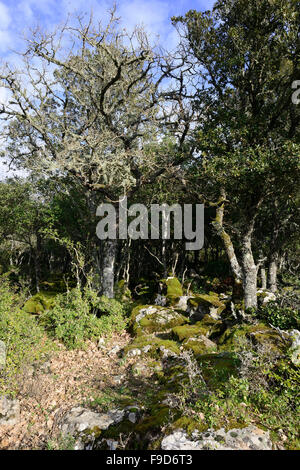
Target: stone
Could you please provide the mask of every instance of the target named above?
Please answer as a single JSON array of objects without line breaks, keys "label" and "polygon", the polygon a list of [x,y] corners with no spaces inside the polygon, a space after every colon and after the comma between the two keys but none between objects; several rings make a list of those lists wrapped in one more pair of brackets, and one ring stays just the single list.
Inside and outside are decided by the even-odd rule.
[{"label": "stone", "polygon": [[156,306],[157,305],[162,306],[166,306],[167,304],[167,300],[166,296],[160,295],[162,294],[157,294],[154,302]]},{"label": "stone", "polygon": [[132,412],[130,412],[128,416],[128,420],[132,423],[134,423],[132,424],[136,423],[137,419],[136,413]]},{"label": "stone", "polygon": [[265,305],[270,302],[272,301],[276,301],[276,295],[273,293],[269,291],[263,289],[259,289],[258,288],[257,293],[258,300],[261,305]]},{"label": "stone", "polygon": [[13,426],[17,424],[20,420],[20,405],[18,400],[16,399],[10,399],[6,396],[2,396],[1,398],[0,396],[0,426],[4,425],[7,426]]},{"label": "stone", "polygon": [[300,364],[300,331],[293,329],[288,332],[289,336],[290,339],[292,343],[289,349],[289,351],[291,354],[291,360],[294,365],[299,366]]},{"label": "stone", "polygon": [[225,303],[221,301],[216,293],[212,292],[208,294],[198,294],[193,297],[189,298],[187,302],[187,311],[192,321],[198,321],[202,319],[206,314],[210,315],[213,319],[218,320],[221,314],[226,307]]},{"label": "stone", "polygon": [[255,426],[252,425],[244,428],[231,429],[227,433],[223,428],[216,431],[211,429],[201,433],[194,431],[190,438],[186,432],[180,429],[163,438],[161,445],[162,450],[236,450],[272,450],[272,443],[270,439],[269,431],[264,431]]},{"label": "stone", "polygon": [[140,335],[135,338],[132,343],[125,347],[124,351],[124,355],[128,357],[138,356],[146,354],[150,357],[154,358],[165,357],[168,355],[176,356],[180,354],[180,349],[178,345],[175,341],[162,339],[159,337],[151,335],[146,335],[144,336]]},{"label": "stone", "polygon": [[121,347],[117,345],[113,347],[107,354],[110,356],[118,354],[120,352],[121,348]]},{"label": "stone", "polygon": [[205,336],[201,335],[197,337],[191,337],[187,339],[187,340],[183,342],[183,348],[188,350],[192,350],[196,355],[203,354],[212,350],[216,350],[217,348],[217,344],[212,341]]},{"label": "stone", "polygon": [[105,340],[104,338],[100,338],[98,341],[97,345],[98,349],[106,349],[105,344]]},{"label": "stone", "polygon": [[154,305],[148,305],[146,306],[139,306],[133,309],[131,316],[131,328],[134,334],[138,336],[150,333],[154,333],[167,331],[176,326],[181,325],[187,322],[187,318],[182,315],[171,308]]},{"label": "stone", "polygon": [[0,370],[3,370],[5,368],[6,364],[6,345],[1,339],[0,342]]},{"label": "stone", "polygon": [[127,353],[128,358],[129,357],[133,357],[138,356],[142,354],[142,350],[137,348],[132,348],[134,349],[130,349]]},{"label": "stone", "polygon": [[161,279],[159,283],[160,293],[161,294],[166,297],[167,303],[167,305],[172,306],[177,306],[179,299],[183,296],[183,292],[182,287],[180,282],[177,278],[173,276],[169,276],[169,277],[165,279]]},{"label": "stone", "polygon": [[188,324],[187,324],[180,326],[179,326],[172,328],[172,337],[177,341],[181,342],[188,339],[192,337],[197,337],[203,335],[207,336],[206,335],[209,331],[207,327],[200,322],[198,322],[192,325]]},{"label": "stone", "polygon": [[186,295],[184,296],[180,296],[178,301],[176,305],[176,308],[185,312],[188,308],[188,299],[191,297]]},{"label": "stone", "polygon": [[79,406],[71,409],[64,418],[61,427],[62,433],[66,435],[71,435],[75,437],[84,431],[94,432],[98,432],[101,430],[106,430],[110,425],[119,423],[124,417],[125,412],[120,410],[112,410],[105,413],[97,413],[88,409]]},{"label": "stone", "polygon": [[116,375],[111,377],[111,381],[112,381],[114,385],[118,385],[122,384],[122,381],[123,383],[125,379],[125,375]]}]

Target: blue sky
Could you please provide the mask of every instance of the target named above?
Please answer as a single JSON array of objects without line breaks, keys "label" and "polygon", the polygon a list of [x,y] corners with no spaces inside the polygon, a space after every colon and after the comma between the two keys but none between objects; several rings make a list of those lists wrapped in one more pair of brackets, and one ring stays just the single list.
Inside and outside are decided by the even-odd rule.
[{"label": "blue sky", "polygon": [[[95,19],[105,18],[106,12],[114,5],[114,0],[0,0],[0,57],[5,58],[10,57],[10,49],[20,49],[22,42],[22,33],[26,33],[30,27],[34,27],[37,23],[50,30],[65,19],[68,13],[74,13],[76,10],[82,12],[88,12],[93,9]],[[130,29],[136,24],[143,23],[148,31],[156,36],[158,33],[166,46],[166,41],[172,43],[174,39],[174,30],[170,23],[170,16],[183,14],[190,9],[202,10],[210,9],[214,2],[213,0],[120,0],[116,2],[118,7],[118,12],[123,20],[125,26]]]}]

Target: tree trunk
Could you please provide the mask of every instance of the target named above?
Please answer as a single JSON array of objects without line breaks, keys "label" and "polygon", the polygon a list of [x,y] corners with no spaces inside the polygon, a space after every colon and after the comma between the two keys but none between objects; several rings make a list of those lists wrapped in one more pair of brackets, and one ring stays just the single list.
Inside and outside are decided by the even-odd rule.
[{"label": "tree trunk", "polygon": [[41,244],[41,237],[39,233],[37,231],[36,237],[36,241],[35,260],[35,277],[36,291],[39,292],[39,286],[41,275],[41,270],[40,261],[42,249]]},{"label": "tree trunk", "polygon": [[248,233],[243,239],[242,246],[242,263],[243,279],[244,295],[245,309],[257,307],[257,268],[253,257],[251,245],[251,237]]},{"label": "tree trunk", "polygon": [[236,256],[233,244],[229,234],[225,230],[223,225],[224,211],[224,204],[226,199],[226,195],[224,191],[225,190],[221,190],[221,197],[219,202],[216,207],[216,218],[211,222],[216,232],[220,237],[224,245],[225,250],[235,279],[238,281],[242,279],[242,274],[240,266]]},{"label": "tree trunk", "polygon": [[278,257],[277,253],[273,253],[270,258],[269,268],[268,275],[268,286],[270,291],[274,293],[277,291],[277,269]]},{"label": "tree trunk", "polygon": [[267,287],[267,283],[266,272],[265,267],[261,267],[260,274],[261,275],[261,279],[262,289],[266,289]]},{"label": "tree trunk", "polygon": [[115,266],[115,262],[117,247],[117,240],[113,240],[107,239],[108,240],[103,240],[102,245],[103,249],[102,256],[102,281],[101,290],[103,295],[109,298],[114,298],[114,288]]}]

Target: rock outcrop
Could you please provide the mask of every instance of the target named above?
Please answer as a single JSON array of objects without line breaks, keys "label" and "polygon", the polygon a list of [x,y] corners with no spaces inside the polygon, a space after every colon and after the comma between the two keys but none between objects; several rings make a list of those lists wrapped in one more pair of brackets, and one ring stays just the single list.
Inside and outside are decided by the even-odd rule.
[{"label": "rock outcrop", "polygon": [[272,444],[269,433],[262,430],[254,426],[250,426],[240,429],[232,429],[226,433],[223,428],[216,431],[210,429],[202,433],[194,431],[190,437],[182,430],[178,430],[167,436],[162,440],[161,447],[164,450],[248,450],[272,450]]},{"label": "rock outcrop", "polygon": [[11,399],[6,396],[2,396],[1,398],[0,396],[0,426],[13,426],[17,424],[20,420],[20,405],[18,400],[16,399]]}]

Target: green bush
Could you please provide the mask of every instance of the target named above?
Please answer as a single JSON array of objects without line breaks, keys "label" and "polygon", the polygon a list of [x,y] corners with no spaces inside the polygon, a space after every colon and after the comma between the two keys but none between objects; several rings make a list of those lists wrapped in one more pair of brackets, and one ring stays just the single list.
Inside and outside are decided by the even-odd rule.
[{"label": "green bush", "polygon": [[35,361],[42,359],[53,347],[47,338],[43,329],[37,322],[37,318],[21,310],[21,308],[25,300],[22,294],[14,292],[9,286],[8,282],[2,278],[0,281],[0,339],[5,342],[7,350],[6,365],[5,369],[0,374],[0,392],[14,392],[17,386],[18,375],[22,367]]},{"label": "green bush", "polygon": [[256,313],[257,317],[267,323],[284,330],[291,329],[300,329],[300,316],[299,311],[295,310],[290,307],[284,306],[280,306],[275,302],[270,302],[265,305],[259,308]]},{"label": "green bush", "polygon": [[86,339],[95,339],[102,335],[109,335],[116,331],[122,331],[126,326],[126,322],[124,310],[121,304],[115,300],[102,297],[98,298],[96,293],[87,289],[83,292],[76,288],[69,292],[57,295],[53,308],[43,313],[40,317],[40,323],[46,328],[47,332],[55,338],[61,341],[69,348],[73,348],[82,347]]}]

